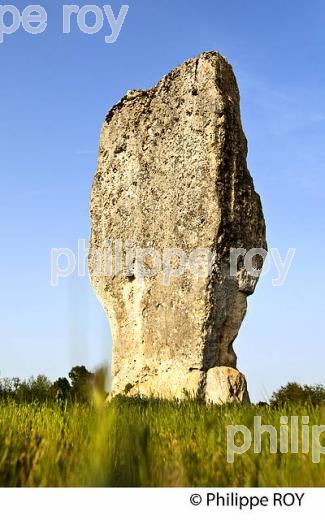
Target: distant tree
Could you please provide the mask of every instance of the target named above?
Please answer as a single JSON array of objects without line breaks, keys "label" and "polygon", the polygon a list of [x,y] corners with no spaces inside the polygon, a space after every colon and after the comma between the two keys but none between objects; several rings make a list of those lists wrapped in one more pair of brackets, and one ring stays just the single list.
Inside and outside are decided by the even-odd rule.
[{"label": "distant tree", "polygon": [[17,382],[19,382],[19,378],[1,378],[0,383],[0,394],[2,398],[6,398],[13,397],[16,389],[17,387]]},{"label": "distant tree", "polygon": [[50,380],[44,375],[40,375],[36,377],[36,380],[33,376],[26,381],[23,381],[18,384],[16,380],[14,383],[15,387],[14,395],[15,399],[19,402],[28,402],[28,403],[36,401],[39,402],[44,402],[51,399],[51,388],[52,384]]},{"label": "distant tree", "polygon": [[69,377],[71,381],[71,394],[73,398],[77,400],[82,402],[86,402],[90,400],[92,395],[92,391],[94,378],[94,374],[90,372],[83,366],[74,366],[69,373]]},{"label": "distant tree", "polygon": [[51,397],[57,400],[66,400],[70,397],[71,387],[69,382],[67,378],[58,378],[53,384],[51,388]]},{"label": "distant tree", "polygon": [[32,401],[32,397],[29,383],[26,381],[22,381],[16,391],[14,396],[16,401],[20,403],[28,402],[26,403],[28,403]]},{"label": "distant tree", "polygon": [[33,401],[44,402],[50,399],[50,392],[52,384],[50,380],[44,375],[37,375],[36,379],[32,379],[30,383],[30,389]]},{"label": "distant tree", "polygon": [[12,381],[12,384],[13,392],[16,393],[21,383],[20,378],[17,377],[13,377],[11,381]]},{"label": "distant tree", "polygon": [[318,405],[325,402],[325,387],[322,385],[305,385],[303,386],[294,382],[290,382],[286,385],[281,387],[278,391],[274,392],[269,403],[273,406],[281,406],[287,403],[294,403],[307,404]]}]

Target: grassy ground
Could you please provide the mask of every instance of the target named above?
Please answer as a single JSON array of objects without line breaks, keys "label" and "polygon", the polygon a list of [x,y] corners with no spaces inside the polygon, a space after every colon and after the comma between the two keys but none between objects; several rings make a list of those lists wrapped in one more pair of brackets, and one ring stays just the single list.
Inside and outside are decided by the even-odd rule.
[{"label": "grassy ground", "polygon": [[14,403],[0,403],[0,486],[325,486],[325,456],[318,465],[312,463],[311,454],[302,454],[299,440],[299,454],[273,454],[269,452],[268,438],[264,434],[261,454],[254,454],[252,449],[241,455],[235,456],[234,464],[227,463],[226,454],[227,443],[226,436],[226,425],[246,424],[252,432],[254,415],[262,415],[262,424],[273,424],[279,432],[280,415],[309,415],[310,424],[325,424],[325,408],[296,408],[277,410],[266,407],[245,406],[209,407],[195,401],[180,404],[151,400],[145,401],[138,399],[115,399],[106,406],[72,405],[68,406],[52,405],[18,405]]}]

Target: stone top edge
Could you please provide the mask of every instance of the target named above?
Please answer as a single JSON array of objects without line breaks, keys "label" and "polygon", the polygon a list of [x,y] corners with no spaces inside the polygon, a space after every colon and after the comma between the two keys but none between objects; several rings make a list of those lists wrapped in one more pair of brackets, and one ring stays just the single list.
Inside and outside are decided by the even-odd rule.
[{"label": "stone top edge", "polygon": [[105,118],[105,122],[108,123],[110,122],[116,110],[122,108],[126,103],[131,101],[139,97],[144,96],[150,96],[154,92],[167,81],[175,75],[179,71],[186,68],[191,64],[197,62],[202,59],[215,59],[217,63],[217,61],[221,62],[232,70],[232,68],[226,58],[216,51],[204,51],[198,55],[191,57],[175,67],[164,75],[162,77],[154,86],[147,89],[142,89],[128,90],[124,96],[113,105],[108,111]]}]

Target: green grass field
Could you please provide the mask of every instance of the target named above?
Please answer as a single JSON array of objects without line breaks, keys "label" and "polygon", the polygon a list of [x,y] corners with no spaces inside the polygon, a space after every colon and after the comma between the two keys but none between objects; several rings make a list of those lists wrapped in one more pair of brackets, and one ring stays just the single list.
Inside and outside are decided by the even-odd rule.
[{"label": "green grass field", "polygon": [[319,464],[313,464],[310,453],[284,454],[270,454],[267,435],[263,437],[262,454],[254,454],[252,449],[241,455],[236,456],[233,464],[226,463],[226,426],[240,424],[253,428],[254,415],[261,415],[263,424],[273,424],[279,432],[280,415],[306,415],[310,416],[310,425],[325,423],[325,409],[309,407],[274,409],[269,407],[241,406],[209,407],[197,401],[178,403],[150,400],[118,398],[105,405],[49,405],[0,403],[0,486],[325,486],[325,463],[322,457]]}]

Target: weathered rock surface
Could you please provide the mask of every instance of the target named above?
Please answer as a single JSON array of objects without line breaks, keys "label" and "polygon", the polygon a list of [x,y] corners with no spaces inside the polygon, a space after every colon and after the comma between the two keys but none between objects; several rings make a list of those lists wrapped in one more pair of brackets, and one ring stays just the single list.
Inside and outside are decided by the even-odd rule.
[{"label": "weathered rock surface", "polygon": [[[91,195],[92,228],[90,244],[89,269],[92,284],[110,320],[113,339],[113,392],[183,398],[189,395],[204,395],[208,401],[223,402],[248,399],[245,378],[236,369],[236,358],[233,345],[246,311],[246,299],[254,290],[257,279],[247,272],[242,260],[238,262],[236,276],[230,276],[230,248],[266,248],[264,220],[260,200],[246,165],[247,143],[241,126],[238,88],[231,66],[216,52],[208,52],[187,61],[162,78],[155,88],[144,91],[131,91],[108,112],[101,131],[98,166]],[[206,248],[215,255],[211,276],[201,276],[189,269],[180,276],[171,276],[169,284],[164,283],[164,275],[161,270],[155,276],[139,276],[128,240],[132,240],[137,248],[151,248],[162,258],[166,249],[177,248],[189,256],[196,248]],[[112,275],[103,269],[108,250],[107,239],[112,241]],[[148,253],[144,266],[149,269],[156,258]],[[257,256],[252,263],[257,268],[261,268],[262,258]],[[98,251],[102,272],[98,271]],[[173,268],[178,265],[174,256]]]},{"label": "weathered rock surface", "polygon": [[222,404],[234,402],[249,402],[249,397],[245,377],[236,369],[229,367],[214,367],[207,371],[205,391],[205,398],[207,402]]}]

